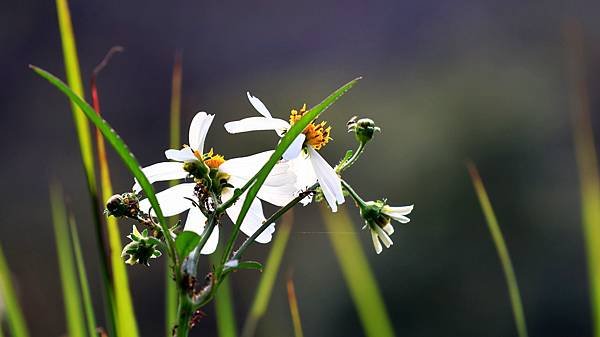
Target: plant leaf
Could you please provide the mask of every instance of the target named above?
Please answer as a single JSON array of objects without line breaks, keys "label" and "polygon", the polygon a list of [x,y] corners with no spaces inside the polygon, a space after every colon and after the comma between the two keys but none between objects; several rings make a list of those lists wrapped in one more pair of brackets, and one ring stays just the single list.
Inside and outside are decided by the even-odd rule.
[{"label": "plant leaf", "polygon": [[180,259],[182,260],[190,254],[195,248],[199,243],[201,239],[201,236],[194,232],[190,231],[184,231],[177,235],[175,240],[175,244],[177,253]]},{"label": "plant leaf", "polygon": [[16,293],[11,278],[11,274],[1,247],[0,248],[0,296],[4,303],[8,325],[11,336],[16,337],[28,337],[29,335],[26,323],[23,316],[21,308],[17,299]]},{"label": "plant leaf", "polygon": [[287,281],[286,285],[287,289],[288,299],[290,310],[290,316],[291,314],[294,330],[294,337],[304,337],[303,332],[300,315],[295,288],[293,280],[290,275]]}]

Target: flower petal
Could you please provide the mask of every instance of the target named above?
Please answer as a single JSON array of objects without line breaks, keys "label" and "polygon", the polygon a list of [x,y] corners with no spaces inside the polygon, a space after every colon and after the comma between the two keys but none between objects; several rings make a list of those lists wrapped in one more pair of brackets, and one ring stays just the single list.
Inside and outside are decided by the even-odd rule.
[{"label": "flower petal", "polygon": [[[142,170],[150,182],[151,183],[160,181],[164,181],[180,179],[187,177],[188,173],[184,170],[182,164],[178,162],[161,162],[143,168]],[[133,180],[136,182],[132,188],[135,193],[139,193],[142,189],[137,180]]]},{"label": "flower petal", "polygon": [[[251,206],[239,229],[246,235],[250,236],[260,228],[266,219],[264,216],[261,203],[259,199],[255,198],[252,202]],[[235,223],[240,213],[243,202],[246,196],[245,192],[235,204],[230,207],[226,211],[231,220]],[[273,233],[275,229],[274,224],[270,226],[257,237],[255,241],[261,243],[267,243],[271,241]],[[222,194],[223,202],[231,198],[234,192],[230,189],[226,189]]]},{"label": "flower petal", "polygon": [[394,227],[389,223],[387,223],[383,228],[383,229],[388,235],[392,235],[394,232]]},{"label": "flower petal", "polygon": [[[160,206],[164,216],[172,216],[184,212],[193,207],[192,202],[185,198],[194,198],[194,193],[195,183],[181,183],[156,194]],[[145,212],[149,212],[151,205],[147,198],[140,201],[140,209]],[[152,215],[155,215],[154,210],[152,210]]]},{"label": "flower petal", "polygon": [[409,214],[413,211],[414,205],[405,206],[397,207],[391,207],[387,205],[386,205],[381,209],[384,214],[401,223],[406,223],[410,222],[410,219],[405,216]]},{"label": "flower petal", "polygon": [[282,156],[284,160],[292,160],[296,158],[300,155],[306,136],[302,133],[296,137],[292,143],[286,150]]},{"label": "flower petal", "polygon": [[227,122],[224,126],[227,132],[234,134],[252,131],[273,130],[277,131],[278,134],[290,128],[289,123],[284,120],[275,118],[265,117],[249,117],[237,121]]},{"label": "flower petal", "polygon": [[201,153],[204,153],[204,145],[207,133],[214,118],[214,115],[210,115],[205,112],[198,112],[194,117],[190,125],[189,132],[189,145],[193,150],[197,150]]},{"label": "flower petal", "polygon": [[250,102],[259,113],[265,117],[269,118],[273,117],[272,116],[269,111],[261,100],[247,92],[247,97]]},{"label": "flower petal", "polygon": [[198,160],[195,156],[191,148],[187,147],[183,148],[179,150],[173,149],[166,150],[165,153],[166,158],[172,160],[176,161],[183,162]]},{"label": "flower petal", "polygon": [[381,253],[383,249],[376,232],[375,231],[371,229],[370,231],[372,240],[376,253],[379,254]]},{"label": "flower petal", "polygon": [[[316,183],[317,183],[317,178],[310,160],[307,156],[301,155],[295,159],[288,162],[291,166],[292,171],[294,171],[296,175],[296,190],[301,191],[305,190]],[[300,201],[305,206],[312,202],[312,194]]]},{"label": "flower petal", "polygon": [[394,244],[388,235],[382,228],[377,225],[374,225],[375,229],[379,238],[385,246],[387,248]]},{"label": "flower petal", "polygon": [[308,146],[309,157],[318,181],[323,191],[326,200],[333,212],[337,212],[337,204],[341,204],[345,201],[341,185],[341,180],[334,170],[317,151],[310,146]]},{"label": "flower petal", "polygon": [[[199,235],[202,235],[207,220],[203,213],[196,207],[192,207],[188,213],[188,214],[184,228],[184,231],[190,231],[194,232]],[[208,240],[201,251],[201,255],[202,254],[206,255],[211,254],[215,251],[218,244],[219,231],[219,227],[215,226]]]}]

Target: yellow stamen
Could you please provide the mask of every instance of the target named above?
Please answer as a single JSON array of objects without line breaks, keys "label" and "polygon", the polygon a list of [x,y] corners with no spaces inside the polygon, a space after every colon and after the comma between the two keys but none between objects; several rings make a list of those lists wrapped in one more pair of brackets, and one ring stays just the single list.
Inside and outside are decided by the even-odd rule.
[{"label": "yellow stamen", "polygon": [[[323,121],[317,124],[314,121],[305,128],[303,132],[306,137],[305,143],[313,147],[314,149],[319,150],[328,143],[331,139],[330,135],[331,131],[331,126],[326,126],[327,122]],[[308,108],[305,103],[302,108],[298,111],[294,109],[291,110],[290,118],[289,119],[290,125],[292,125],[302,118],[306,113]]]},{"label": "yellow stamen", "polygon": [[203,159],[205,164],[211,169],[215,169],[225,162],[225,159],[223,155],[215,154],[214,153],[212,147],[209,152],[205,154]]}]

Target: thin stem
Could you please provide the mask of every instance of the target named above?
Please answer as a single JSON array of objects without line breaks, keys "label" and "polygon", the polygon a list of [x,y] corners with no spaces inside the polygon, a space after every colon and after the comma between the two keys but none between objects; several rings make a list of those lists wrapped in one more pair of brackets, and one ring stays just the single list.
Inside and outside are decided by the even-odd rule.
[{"label": "thin stem", "polygon": [[353,165],[364,151],[366,143],[367,142],[360,142],[358,147],[353,154],[351,158],[350,158],[341,165],[340,166],[336,168],[336,173],[340,174],[341,173],[348,168]]},{"label": "thin stem", "polygon": [[365,202],[354,190],[349,184],[342,179],[341,182],[344,189],[348,192],[358,205],[360,209],[361,208],[364,207],[366,203]]},{"label": "thin stem", "polygon": [[235,189],[234,192],[233,196],[228,200],[224,202],[217,207],[216,212],[218,214],[222,214],[228,208],[233,205],[246,190],[254,183],[257,178],[259,171],[243,186],[239,189]]}]

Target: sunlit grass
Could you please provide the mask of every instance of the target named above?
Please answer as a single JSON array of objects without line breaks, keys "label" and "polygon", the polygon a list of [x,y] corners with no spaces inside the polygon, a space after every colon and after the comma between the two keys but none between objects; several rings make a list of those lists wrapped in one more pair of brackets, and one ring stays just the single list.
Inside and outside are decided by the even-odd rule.
[{"label": "sunlit grass", "polygon": [[[0,296],[2,299],[5,309],[6,318],[10,335],[14,337],[28,337],[29,335],[28,329],[20,306],[12,279],[10,270],[7,264],[2,248],[0,246]],[[2,320],[0,320],[0,335],[2,332]]]},{"label": "sunlit grass", "polygon": [[290,310],[290,314],[292,318],[294,333],[294,337],[304,337],[301,321],[300,314],[298,306],[298,302],[296,294],[295,287],[291,274],[288,279],[286,284],[288,299]]}]

